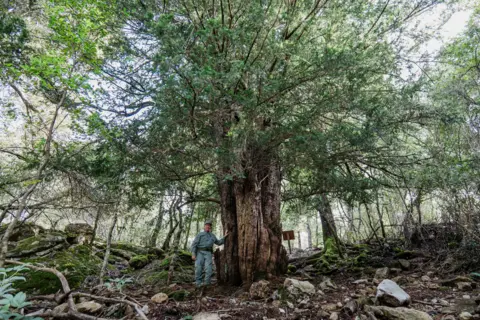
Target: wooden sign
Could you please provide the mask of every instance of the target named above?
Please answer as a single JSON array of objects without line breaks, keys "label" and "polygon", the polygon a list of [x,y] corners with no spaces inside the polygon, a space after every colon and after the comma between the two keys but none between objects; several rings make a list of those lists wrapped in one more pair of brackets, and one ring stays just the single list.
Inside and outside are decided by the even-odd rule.
[{"label": "wooden sign", "polygon": [[283,240],[294,240],[295,238],[294,231],[292,230],[288,231],[283,231]]}]

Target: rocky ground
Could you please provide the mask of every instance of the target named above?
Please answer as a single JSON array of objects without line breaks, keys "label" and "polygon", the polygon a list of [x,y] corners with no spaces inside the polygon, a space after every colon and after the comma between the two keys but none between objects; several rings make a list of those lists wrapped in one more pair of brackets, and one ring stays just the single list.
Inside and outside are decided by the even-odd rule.
[{"label": "rocky ground", "polygon": [[[46,318],[65,317],[69,309],[69,301],[75,304],[80,316],[92,316],[87,319],[190,319],[203,320],[226,319],[381,319],[404,320],[442,319],[447,320],[480,318],[480,288],[476,285],[480,274],[457,270],[451,266],[456,263],[448,254],[423,250],[407,251],[401,249],[401,243],[366,244],[346,246],[340,255],[327,246],[322,250],[316,249],[297,251],[290,255],[289,273],[285,276],[256,282],[252,286],[238,287],[226,287],[215,285],[199,291],[193,285],[193,264],[187,252],[165,253],[157,249],[137,247],[126,244],[114,244],[108,270],[110,279],[106,285],[99,286],[97,277],[105,246],[100,242],[89,245],[89,230],[81,226],[72,226],[63,231],[45,231],[31,226],[14,236],[8,258],[31,263],[36,266],[54,268],[64,274],[73,290],[67,296],[62,293],[60,282],[55,275],[41,270],[31,270],[26,275],[27,281],[18,288],[28,293],[32,305],[25,308],[25,314],[36,314]],[[168,270],[173,258],[174,268],[173,277],[168,281]]]}]

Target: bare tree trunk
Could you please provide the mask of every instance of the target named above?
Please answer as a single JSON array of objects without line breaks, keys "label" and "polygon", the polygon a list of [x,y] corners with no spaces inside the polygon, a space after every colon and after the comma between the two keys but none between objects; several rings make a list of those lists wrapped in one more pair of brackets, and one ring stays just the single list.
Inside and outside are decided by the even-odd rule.
[{"label": "bare tree trunk", "polygon": [[116,210],[115,212],[112,223],[110,227],[109,232],[107,238],[106,249],[105,253],[104,258],[100,272],[100,284],[103,284],[103,279],[105,275],[106,269],[108,264],[108,260],[110,255],[111,245],[113,234],[114,229],[118,218]]},{"label": "bare tree trunk", "polygon": [[318,211],[322,226],[323,240],[325,244],[329,238],[333,238],[337,243],[338,237],[336,227],[330,203],[326,193],[322,193],[320,196],[320,201],[318,207]]},{"label": "bare tree trunk", "polygon": [[98,224],[102,214],[102,210],[100,207],[97,211],[95,219],[94,224],[91,241],[90,240],[90,244],[93,244],[96,238],[97,228],[98,230]]},{"label": "bare tree trunk", "polygon": [[[26,206],[27,201],[30,196],[36,188],[38,184],[42,179],[43,173],[47,166],[50,160],[51,154],[51,143],[53,139],[53,134],[57,117],[61,106],[63,105],[66,96],[66,92],[63,92],[60,102],[56,106],[55,111],[52,119],[50,123],[46,139],[43,155],[43,160],[36,174],[36,180],[29,186],[25,192],[20,198],[19,202],[19,206],[15,214],[13,219],[10,223],[5,232],[1,241],[0,262],[0,267],[3,267],[7,253],[8,249],[8,242],[11,235]],[[23,99],[25,104],[29,103]],[[16,88],[17,93],[20,92]],[[27,109],[30,106],[26,105]]]},{"label": "bare tree trunk", "polygon": [[413,203],[416,209],[418,216],[418,226],[421,227],[422,225],[422,215],[421,206],[422,198],[423,194],[421,188],[420,190],[419,188],[418,193]]},{"label": "bare tree trunk", "polygon": [[312,235],[311,231],[310,224],[308,221],[306,224],[307,236],[308,248],[312,248],[313,246],[312,239]]},{"label": "bare tree trunk", "polygon": [[17,222],[20,218],[26,206],[26,202],[31,194],[36,188],[37,184],[36,183],[31,185],[20,199],[18,208],[13,219],[8,226],[3,236],[1,245],[0,260],[0,267],[3,267],[8,249],[8,241],[15,227]]},{"label": "bare tree trunk", "polygon": [[[176,229],[178,226],[178,221],[175,216],[175,209],[177,201],[176,197],[175,199],[174,197],[170,206],[169,211],[169,225],[170,227],[163,244],[162,246],[162,250],[165,251],[169,250],[170,246],[171,239],[174,234]],[[175,197],[176,195],[176,190],[175,192]],[[175,219],[175,223],[174,225],[174,221]]]},{"label": "bare tree trunk", "polygon": [[152,247],[156,247],[157,245],[157,241],[159,233],[162,228],[164,212],[163,207],[163,196],[160,201],[159,208],[155,225],[150,241],[149,246]]},{"label": "bare tree trunk", "polygon": [[376,232],[376,229],[374,225],[373,224],[370,213],[370,210],[367,204],[365,202],[364,205],[366,212],[369,225],[372,232],[373,238],[374,236],[377,241],[377,242],[381,243],[381,242]]},{"label": "bare tree trunk", "polygon": [[195,202],[194,201],[191,205],[191,210],[190,214],[188,218],[188,222],[186,234],[185,238],[184,247],[183,245],[184,250],[187,250],[189,242],[188,244],[188,242],[191,229],[191,227],[194,215],[195,206]]},{"label": "bare tree trunk", "polygon": [[[175,265],[178,258],[178,253],[181,237],[182,234],[184,230],[184,226],[182,212],[180,205],[178,208],[178,213],[179,217],[177,223],[179,226],[178,230],[174,238],[173,245],[173,249],[174,253],[170,261],[169,270],[167,280],[167,284],[168,286],[171,282],[173,278]],[[180,203],[182,198],[182,194],[180,194],[180,198],[179,203]]]},{"label": "bare tree trunk", "polygon": [[386,233],[384,224],[383,219],[383,213],[380,207],[379,196],[378,198],[378,193],[377,191],[376,202],[376,208],[378,216],[378,217],[380,224],[382,235],[383,238],[386,239]]},{"label": "bare tree trunk", "polygon": [[298,241],[298,245],[299,249],[302,249],[301,239],[300,235],[300,231],[297,231]]}]

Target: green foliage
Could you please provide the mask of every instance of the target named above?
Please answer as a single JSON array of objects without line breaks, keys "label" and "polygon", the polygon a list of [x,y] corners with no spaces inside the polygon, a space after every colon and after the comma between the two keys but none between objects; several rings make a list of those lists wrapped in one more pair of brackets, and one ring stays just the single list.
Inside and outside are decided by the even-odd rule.
[{"label": "green foliage", "polygon": [[19,292],[12,294],[9,292],[15,291],[14,284],[19,281],[25,281],[26,279],[22,276],[18,276],[18,274],[29,271],[28,265],[20,265],[9,268],[0,268],[0,274],[2,278],[0,282],[0,318],[5,320],[13,318],[20,320],[24,319],[27,320],[42,320],[42,318],[35,317],[27,317],[20,313],[20,310],[27,306],[31,305],[31,303],[26,301],[27,299],[25,292]]},{"label": "green foliage", "polygon": [[111,290],[116,290],[120,292],[121,293],[123,289],[127,284],[132,283],[133,283],[133,279],[129,277],[121,277],[123,278],[110,279],[104,284],[105,286],[106,287]]},{"label": "green foliage", "polygon": [[25,52],[27,49],[27,42],[29,39],[29,33],[25,21],[19,16],[9,12],[2,8],[0,11],[0,70],[5,71],[0,73],[0,80],[10,77],[20,77],[19,66],[24,58]]}]

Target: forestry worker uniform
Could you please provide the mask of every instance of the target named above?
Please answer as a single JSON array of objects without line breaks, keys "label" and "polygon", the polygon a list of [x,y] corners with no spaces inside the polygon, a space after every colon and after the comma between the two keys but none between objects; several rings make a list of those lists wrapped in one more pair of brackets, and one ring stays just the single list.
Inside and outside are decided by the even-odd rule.
[{"label": "forestry worker uniform", "polygon": [[[191,249],[192,255],[196,257],[195,264],[195,278],[196,286],[202,286],[202,274],[204,268],[205,270],[205,284],[210,286],[211,282],[212,270],[212,266],[213,244],[220,245],[224,244],[225,238],[219,240],[214,234],[210,232],[202,231],[197,235],[193,241]],[[209,220],[204,224],[212,224]]]}]

